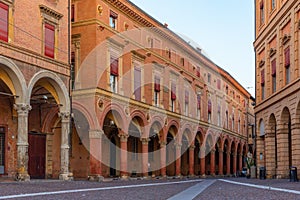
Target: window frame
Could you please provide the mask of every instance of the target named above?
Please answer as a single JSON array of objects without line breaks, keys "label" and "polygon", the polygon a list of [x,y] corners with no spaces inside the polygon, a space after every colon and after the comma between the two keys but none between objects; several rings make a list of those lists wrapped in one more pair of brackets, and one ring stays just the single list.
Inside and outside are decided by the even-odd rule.
[{"label": "window frame", "polygon": [[6,30],[0,30],[1,32],[3,31],[3,35],[4,36],[0,35],[0,40],[6,42],[10,41],[9,40],[9,15],[10,5],[8,5],[2,2],[0,2],[0,8],[1,8],[5,11],[4,14],[6,14],[6,25],[1,19],[1,22],[3,22],[3,26],[7,29]]}]

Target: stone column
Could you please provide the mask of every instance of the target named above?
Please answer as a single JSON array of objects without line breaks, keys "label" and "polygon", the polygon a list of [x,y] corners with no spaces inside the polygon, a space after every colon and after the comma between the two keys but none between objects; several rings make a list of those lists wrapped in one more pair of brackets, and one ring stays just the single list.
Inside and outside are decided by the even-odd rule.
[{"label": "stone column", "polygon": [[175,172],[176,170],[175,175],[177,176],[181,176],[181,147],[182,145],[178,143],[173,144],[175,145],[175,153],[176,165]]},{"label": "stone column", "polygon": [[124,133],[125,132],[119,131],[122,133],[119,133],[120,141],[120,148],[121,146],[120,153],[120,170],[121,176],[123,179],[127,179],[128,178],[127,161],[127,148],[128,134]]},{"label": "stone column", "polygon": [[29,160],[28,153],[28,113],[31,109],[31,106],[26,104],[15,104],[14,107],[18,114],[18,126],[17,147],[17,174],[16,179],[22,181],[29,181],[30,177],[28,173],[28,158]]},{"label": "stone column", "polygon": [[219,148],[219,175],[223,175],[223,149]]},{"label": "stone column", "polygon": [[215,174],[215,149],[213,149],[215,148],[211,149],[210,156],[210,167],[211,175],[214,176]]},{"label": "stone column", "polygon": [[160,144],[160,154],[161,152],[160,156],[161,170],[161,175],[162,177],[166,177],[166,165],[167,167],[166,158],[166,143],[165,141],[161,141]]},{"label": "stone column", "polygon": [[243,161],[242,156],[243,156],[241,152],[238,156],[239,160],[239,169],[238,169],[241,173],[243,166]]},{"label": "stone column", "polygon": [[148,165],[148,146],[149,138],[142,138],[140,139],[142,143],[142,172],[144,177],[148,177],[148,170],[149,172]]},{"label": "stone column", "polygon": [[102,154],[102,140],[103,130],[89,130],[90,148],[90,172],[88,179],[92,181],[103,181],[101,164]]},{"label": "stone column", "polygon": [[233,167],[232,165],[233,169],[233,174],[236,175],[237,169],[237,155],[234,151],[233,156]]},{"label": "stone column", "polygon": [[193,145],[192,144],[189,148],[189,176],[194,176],[194,154],[195,146]]},{"label": "stone column", "polygon": [[[275,147],[275,133],[274,126],[272,130],[270,127],[266,127],[265,132],[265,144],[266,144],[265,148],[265,152],[263,152],[263,154],[266,158],[266,162],[263,166],[267,167],[266,168],[266,174],[267,178],[271,178],[276,175],[276,165],[275,154],[277,150]],[[258,153],[259,155],[261,154],[259,153]]]},{"label": "stone column", "polygon": [[201,176],[205,176],[205,148],[200,148],[200,172]]},{"label": "stone column", "polygon": [[278,154],[278,165],[277,178],[288,178],[289,176],[289,158],[288,139],[288,125],[287,123],[283,123],[279,124],[278,122],[277,129],[277,135],[278,135],[277,139],[278,145],[277,144]]},{"label": "stone column", "polygon": [[61,180],[71,180],[73,179],[72,174],[69,173],[69,149],[70,149],[69,145],[70,127],[70,113],[68,112],[61,112],[60,111],[59,116],[61,119],[61,168],[59,178]]},{"label": "stone column", "polygon": [[231,152],[229,151],[225,152],[227,153],[226,161],[227,167],[226,175],[230,175],[230,166],[231,168],[230,163],[230,156]]},{"label": "stone column", "polygon": [[264,160],[260,160],[260,153],[264,153],[262,154],[265,155],[265,137],[257,137],[256,144],[256,158],[257,170],[257,174],[259,174],[259,167],[266,166]]},{"label": "stone column", "polygon": [[292,122],[292,154],[293,154],[292,161],[293,166],[296,166],[298,169],[298,179],[300,179],[300,146],[300,123],[296,122]]}]

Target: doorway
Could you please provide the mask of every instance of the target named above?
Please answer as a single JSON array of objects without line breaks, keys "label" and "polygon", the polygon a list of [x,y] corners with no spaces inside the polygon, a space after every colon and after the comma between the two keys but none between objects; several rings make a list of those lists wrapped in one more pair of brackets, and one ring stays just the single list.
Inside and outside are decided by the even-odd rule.
[{"label": "doorway", "polygon": [[34,133],[29,133],[28,136],[28,140],[29,144],[28,151],[29,160],[28,165],[28,172],[31,178],[38,179],[44,179],[45,177],[45,166],[46,158],[45,160],[46,140],[46,135]]}]

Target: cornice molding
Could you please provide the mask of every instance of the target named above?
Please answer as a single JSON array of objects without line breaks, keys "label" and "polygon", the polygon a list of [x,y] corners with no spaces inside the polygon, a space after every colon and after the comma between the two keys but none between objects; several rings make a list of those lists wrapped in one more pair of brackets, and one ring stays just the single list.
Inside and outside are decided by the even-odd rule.
[{"label": "cornice molding", "polygon": [[50,16],[56,18],[54,19],[60,20],[63,16],[63,15],[48,7],[44,5],[40,5],[39,8],[40,6],[40,11]]}]

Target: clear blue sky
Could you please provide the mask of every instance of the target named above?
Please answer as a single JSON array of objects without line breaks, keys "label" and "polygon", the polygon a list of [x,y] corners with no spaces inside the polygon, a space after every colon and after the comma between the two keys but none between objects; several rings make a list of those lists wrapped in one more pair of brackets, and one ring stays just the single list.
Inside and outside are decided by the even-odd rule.
[{"label": "clear blue sky", "polygon": [[[245,88],[254,96],[255,94],[255,66],[253,45],[254,37],[254,2],[250,0],[220,0],[216,1],[208,0],[188,0],[184,1],[180,0],[129,0],[153,17],[162,23],[167,23],[169,29],[180,35],[184,35],[200,46],[210,59],[229,73]],[[253,88],[248,89],[249,86]]]}]

